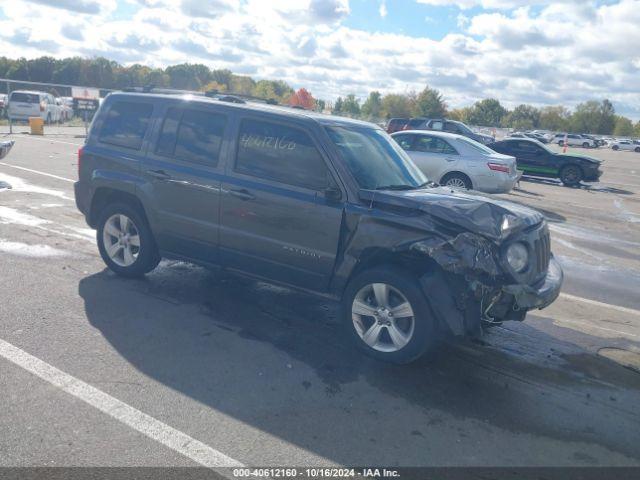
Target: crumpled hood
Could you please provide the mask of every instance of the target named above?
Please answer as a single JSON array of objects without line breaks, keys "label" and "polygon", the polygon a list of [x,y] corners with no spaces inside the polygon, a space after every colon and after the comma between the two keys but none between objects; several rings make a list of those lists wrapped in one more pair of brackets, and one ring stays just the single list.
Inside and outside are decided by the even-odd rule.
[{"label": "crumpled hood", "polygon": [[[374,200],[378,204],[386,204],[408,208],[414,208],[447,222],[453,223],[468,231],[481,235],[493,240],[502,240],[513,232],[538,224],[544,220],[544,216],[535,210],[490,196],[473,192],[465,192],[445,187],[436,187],[427,189],[400,191],[376,191]],[[374,191],[363,191],[369,201]]]}]

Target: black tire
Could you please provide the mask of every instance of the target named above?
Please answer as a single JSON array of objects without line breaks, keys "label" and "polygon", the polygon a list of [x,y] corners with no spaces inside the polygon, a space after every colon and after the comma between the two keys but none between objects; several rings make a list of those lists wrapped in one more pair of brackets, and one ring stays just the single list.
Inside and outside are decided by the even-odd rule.
[{"label": "black tire", "polygon": [[589,148],[590,146],[591,145],[587,142],[585,142],[582,144],[583,148]]},{"label": "black tire", "polygon": [[473,187],[472,182],[468,176],[460,172],[454,172],[446,174],[441,180],[439,184],[446,186],[459,186],[457,185],[449,185],[449,182],[460,182],[464,184],[464,189],[471,190]]},{"label": "black tire", "polygon": [[[419,282],[415,276],[405,270],[391,266],[379,266],[364,271],[358,274],[349,282],[342,300],[341,314],[344,326],[352,340],[363,352],[372,357],[382,361],[399,364],[409,363],[434,350],[437,345],[437,334],[436,321],[426,298],[419,286]],[[412,333],[406,345],[396,351],[388,352],[380,351],[367,344],[357,331],[352,308],[357,295],[369,285],[376,283],[384,283],[401,293],[409,302],[414,315]],[[373,316],[362,316],[363,321],[368,322],[364,329],[377,322]],[[390,341],[389,329],[385,327],[386,334]],[[393,319],[394,325],[397,320]]]},{"label": "black tire", "polygon": [[565,186],[573,187],[579,185],[582,180],[583,176],[582,170],[579,166],[575,165],[567,165],[561,169],[560,174],[560,179]]},{"label": "black tire", "polygon": [[563,140],[559,140],[558,143],[559,146],[563,146],[564,145],[564,141]]},{"label": "black tire", "polygon": [[636,147],[634,150],[635,152],[640,153],[640,147]]},{"label": "black tire", "polygon": [[[121,276],[131,278],[140,277],[151,271],[157,266],[161,259],[151,230],[143,214],[140,213],[138,209],[123,203],[114,203],[106,206],[100,214],[96,233],[98,246],[100,254],[104,262],[112,271]],[[138,233],[140,241],[139,249],[135,261],[130,265],[126,266],[118,265],[109,255],[106,250],[104,242],[104,231],[106,222],[114,215],[124,215],[132,221]]]},{"label": "black tire", "polygon": [[616,151],[619,150],[619,146],[617,145],[613,145],[612,148],[612,150]]}]

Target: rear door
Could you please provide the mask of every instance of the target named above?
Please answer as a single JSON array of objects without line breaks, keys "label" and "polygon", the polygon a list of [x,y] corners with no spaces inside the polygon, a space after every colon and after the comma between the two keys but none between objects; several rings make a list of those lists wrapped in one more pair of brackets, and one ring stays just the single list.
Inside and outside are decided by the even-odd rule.
[{"label": "rear door", "polygon": [[[235,150],[235,160],[231,161],[222,187],[220,249],[223,262],[230,267],[271,279],[306,288],[326,289],[333,271],[339,238],[345,194],[340,188],[324,153],[310,131],[295,124],[269,118],[254,118],[246,117],[239,122]],[[336,189],[334,196],[327,193],[327,189]]]},{"label": "rear door", "polygon": [[222,153],[225,130],[228,123],[228,116],[205,105],[190,104],[186,106],[171,106],[166,110],[156,137],[141,166],[141,174],[146,181],[143,188],[148,203],[154,210],[154,230],[160,249],[182,256],[210,263],[218,263],[219,210],[222,173],[219,169],[219,159]]},{"label": "rear door", "polygon": [[409,153],[416,164],[425,174],[432,181],[439,182],[442,176],[447,172],[455,169],[460,157],[457,151],[444,139],[431,135],[426,134],[422,135],[417,135]]},{"label": "rear door", "polygon": [[11,92],[9,99],[9,116],[12,118],[16,118],[25,119],[29,117],[42,116],[41,109],[41,100],[40,95],[36,93],[18,92]]}]

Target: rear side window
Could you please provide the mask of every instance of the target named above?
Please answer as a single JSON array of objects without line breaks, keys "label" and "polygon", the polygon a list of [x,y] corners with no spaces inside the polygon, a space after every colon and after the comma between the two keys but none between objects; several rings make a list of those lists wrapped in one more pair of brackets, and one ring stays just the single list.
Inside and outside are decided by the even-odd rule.
[{"label": "rear side window", "polygon": [[397,135],[392,137],[401,147],[403,149],[408,151],[412,150],[413,140],[414,142],[414,136],[409,134],[403,134],[401,135]]},{"label": "rear side window", "polygon": [[436,137],[426,136],[420,136],[415,143],[413,150],[420,152],[432,153],[447,154],[457,154],[457,151],[447,142],[441,139]]},{"label": "rear side window", "polygon": [[208,166],[215,166],[218,162],[219,153],[226,123],[226,117],[221,114],[197,110],[170,108],[165,118],[156,149],[156,153],[166,156],[172,156],[178,159]]},{"label": "rear side window", "polygon": [[283,183],[313,189],[324,189],[328,186],[329,174],[327,168],[321,156],[308,134],[303,131],[283,125],[268,122],[252,120],[243,120],[240,129],[235,171],[249,175],[269,179]]},{"label": "rear side window", "polygon": [[148,127],[153,108],[152,104],[119,101],[113,104],[105,117],[99,137],[100,142],[130,149],[139,150],[141,146]]},{"label": "rear side window", "polygon": [[40,99],[38,94],[25,93],[19,92],[15,92],[11,94],[10,101],[13,102],[36,104],[40,103]]}]

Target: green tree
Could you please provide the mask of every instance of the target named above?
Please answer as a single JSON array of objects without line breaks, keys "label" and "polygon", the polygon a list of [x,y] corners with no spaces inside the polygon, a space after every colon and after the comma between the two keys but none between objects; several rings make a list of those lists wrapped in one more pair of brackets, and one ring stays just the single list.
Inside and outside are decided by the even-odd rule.
[{"label": "green tree", "polygon": [[636,124],[634,128],[634,136],[639,137],[640,137],[640,119]]},{"label": "green tree", "polygon": [[547,106],[540,109],[539,128],[554,131],[565,131],[569,129],[569,123],[570,113],[568,109],[562,106]]},{"label": "green tree", "polygon": [[416,113],[420,116],[431,118],[438,118],[446,116],[446,105],[440,92],[427,86],[416,98]]},{"label": "green tree", "polygon": [[628,137],[634,135],[634,126],[631,120],[626,117],[622,116],[616,116],[614,129],[613,134],[616,136]]},{"label": "green tree", "polygon": [[336,115],[341,115],[342,113],[343,104],[344,104],[342,97],[338,97],[335,102],[333,106],[332,113]]},{"label": "green tree", "polygon": [[521,104],[515,108],[504,117],[503,124],[504,126],[513,128],[517,130],[525,130],[535,128],[537,128],[540,120],[540,111],[531,105]]},{"label": "green tree", "polygon": [[360,115],[360,105],[359,101],[355,96],[355,94],[348,94],[344,99],[343,104],[341,109],[342,113],[352,117],[356,117]]},{"label": "green tree", "polygon": [[489,98],[477,102],[469,109],[466,121],[474,125],[493,127],[500,126],[503,118],[507,113],[507,110],[503,107],[497,99]]},{"label": "green tree", "polygon": [[229,91],[232,93],[243,95],[251,95],[254,90],[256,83],[251,77],[246,76],[242,76],[232,75],[230,82]]},{"label": "green tree", "polygon": [[372,91],[367,98],[363,104],[361,110],[362,115],[369,119],[379,119],[381,115],[382,107],[382,97],[379,91]]},{"label": "green tree", "polygon": [[464,108],[459,108],[451,110],[446,114],[448,118],[466,123],[470,123],[469,118],[471,114],[472,107],[462,107]]},{"label": "green tree", "polygon": [[399,94],[395,94],[391,93],[384,96],[382,100],[382,113],[384,118],[388,119],[398,117],[404,118],[412,116],[411,105],[407,96]]},{"label": "green tree", "polygon": [[612,103],[606,99],[600,102],[593,100],[579,104],[571,116],[570,123],[570,128],[573,132],[580,133],[612,134],[616,121],[615,110]]}]

